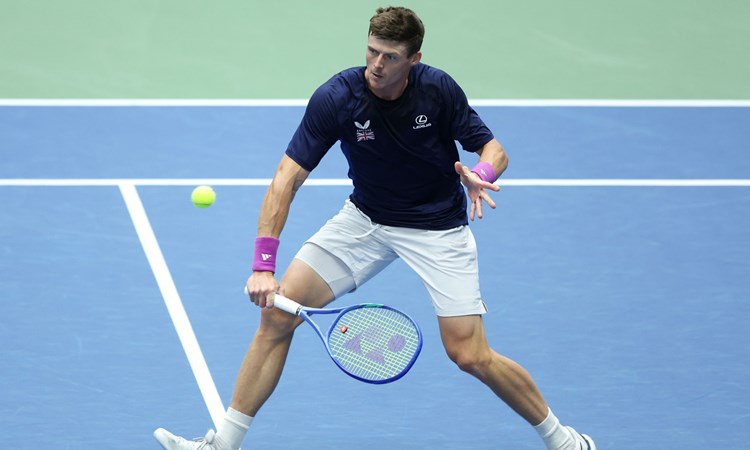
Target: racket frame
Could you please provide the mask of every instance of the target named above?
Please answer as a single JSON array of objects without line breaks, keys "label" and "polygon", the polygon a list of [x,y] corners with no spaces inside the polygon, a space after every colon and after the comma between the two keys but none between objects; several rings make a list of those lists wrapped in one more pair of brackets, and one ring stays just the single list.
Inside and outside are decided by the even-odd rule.
[{"label": "racket frame", "polygon": [[[412,367],[420,354],[423,342],[423,337],[421,329],[416,321],[404,312],[386,305],[374,303],[366,303],[350,305],[351,306],[328,308],[319,308],[305,307],[297,302],[277,293],[274,297],[274,307],[293,315],[300,317],[312,327],[323,343],[328,355],[341,370],[348,375],[360,381],[372,384],[386,384],[397,380],[404,376]],[[314,315],[328,315],[335,314],[341,316],[351,310],[360,308],[381,308],[394,311],[406,317],[413,324],[418,336],[418,340],[417,347],[410,361],[405,368],[401,370],[398,374],[390,378],[373,380],[373,379],[364,378],[352,373],[341,365],[334,355],[328,342],[331,334],[337,329],[336,325],[338,321],[338,317],[334,321],[325,335],[320,327],[311,317]]]}]

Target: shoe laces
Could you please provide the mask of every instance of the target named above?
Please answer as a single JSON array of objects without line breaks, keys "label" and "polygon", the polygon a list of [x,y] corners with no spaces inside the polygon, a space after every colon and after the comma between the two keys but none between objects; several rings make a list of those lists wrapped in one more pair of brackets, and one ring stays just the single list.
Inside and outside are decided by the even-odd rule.
[{"label": "shoe laces", "polygon": [[214,446],[210,445],[214,443],[215,431],[210,429],[204,437],[194,439],[193,441],[201,444],[195,449],[198,450],[204,449],[207,450],[214,450]]}]

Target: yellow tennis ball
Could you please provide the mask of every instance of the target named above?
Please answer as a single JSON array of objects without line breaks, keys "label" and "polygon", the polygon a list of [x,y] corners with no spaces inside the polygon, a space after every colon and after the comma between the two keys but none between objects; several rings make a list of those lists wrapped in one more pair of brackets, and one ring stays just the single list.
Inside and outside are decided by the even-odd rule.
[{"label": "yellow tennis ball", "polygon": [[192,192],[191,199],[194,205],[199,208],[206,208],[210,206],[214,203],[216,196],[215,191],[209,186],[203,185],[195,188]]}]

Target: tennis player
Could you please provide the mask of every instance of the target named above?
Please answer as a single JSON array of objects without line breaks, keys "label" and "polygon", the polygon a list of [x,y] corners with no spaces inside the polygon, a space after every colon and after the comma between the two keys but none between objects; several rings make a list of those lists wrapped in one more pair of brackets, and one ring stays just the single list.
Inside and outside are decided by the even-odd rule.
[{"label": "tennis player", "polygon": [[[468,225],[469,219],[482,218],[484,204],[496,208],[488,192],[500,190],[494,183],[509,164],[504,149],[469,104],[460,86],[445,72],[420,63],[424,26],[414,11],[400,7],[379,8],[370,21],[365,65],[338,73],[315,91],[268,188],[259,214],[253,271],[246,284],[251,300],[262,308],[260,325],[240,369],[230,405],[217,431],[191,442],[159,428],[154,434],[164,449],[238,450],[255,416],[278,384],[299,318],[272,308],[274,293],[280,292],[306,306],[321,307],[361,286],[399,257],[422,279],[436,313],[445,350],[458,367],[486,384],[496,395],[537,430],[548,450],[595,450],[593,439],[561,424],[549,408],[527,370],[491,349],[486,341],[482,317],[487,310],[479,289],[476,243]],[[277,248],[295,193],[337,140],[348,162],[353,191],[339,212],[303,244],[279,282],[275,278]],[[467,151],[476,153],[480,159],[473,169],[460,163],[456,141]]]}]

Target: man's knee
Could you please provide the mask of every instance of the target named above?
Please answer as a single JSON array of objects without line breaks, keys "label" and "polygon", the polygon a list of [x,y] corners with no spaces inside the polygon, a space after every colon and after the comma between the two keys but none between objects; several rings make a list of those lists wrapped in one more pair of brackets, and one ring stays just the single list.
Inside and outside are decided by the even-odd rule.
[{"label": "man's knee", "polygon": [[440,318],[441,336],[447,355],[461,370],[475,375],[492,361],[492,352],[488,345],[484,333],[480,316],[463,316],[461,317],[454,317]]},{"label": "man's knee", "polygon": [[295,329],[303,322],[300,318],[275,308],[262,308],[261,313],[260,324],[257,331],[257,336],[273,340],[284,339],[291,338]]},{"label": "man's knee", "polygon": [[449,358],[457,365],[459,369],[472,375],[476,375],[482,372],[484,368],[488,366],[491,362],[491,352],[466,346],[457,346],[455,347],[446,347],[446,352]]}]

